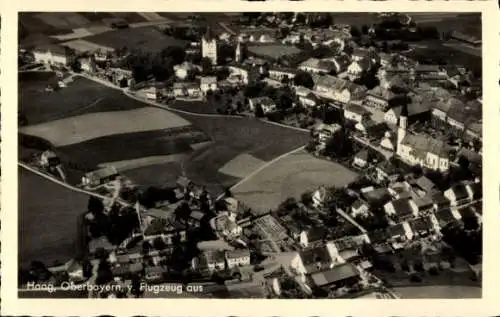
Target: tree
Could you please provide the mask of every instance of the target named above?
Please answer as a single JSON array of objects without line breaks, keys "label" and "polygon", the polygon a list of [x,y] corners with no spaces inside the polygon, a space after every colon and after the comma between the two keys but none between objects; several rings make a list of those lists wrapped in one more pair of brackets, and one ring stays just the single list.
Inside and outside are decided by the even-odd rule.
[{"label": "tree", "polygon": [[261,118],[265,117],[265,114],[261,105],[260,104],[256,104],[254,109],[254,113],[256,117]]},{"label": "tree", "polygon": [[166,248],[167,245],[165,243],[161,237],[158,237],[153,240],[153,247],[158,250],[162,250]]},{"label": "tree", "polygon": [[364,35],[368,34],[368,26],[365,24],[363,24],[361,28],[361,33]]},{"label": "tree", "polygon": [[180,64],[185,61],[186,55],[185,49],[181,47],[177,46],[169,46],[161,51],[160,54],[163,59],[167,58],[171,58],[175,66],[176,65]]},{"label": "tree", "polygon": [[98,214],[103,213],[104,209],[104,205],[102,200],[101,199],[94,196],[90,196],[88,202],[87,206],[87,210],[93,214]]},{"label": "tree", "polygon": [[174,212],[176,219],[177,219],[186,223],[189,218],[192,211],[188,203],[184,202],[176,208]]},{"label": "tree", "polygon": [[312,76],[308,73],[304,71],[299,71],[294,78],[294,82],[295,86],[301,86],[311,89],[314,87],[314,82]]},{"label": "tree", "polygon": [[312,194],[311,192],[306,192],[301,195],[301,201],[304,205],[308,206],[312,204],[313,203]]},{"label": "tree", "polygon": [[352,26],[350,32],[352,37],[356,38],[361,36],[361,34],[359,30],[356,26]]},{"label": "tree", "polygon": [[82,71],[81,64],[79,60],[80,59],[75,58],[70,64],[70,67],[72,71],[76,73],[80,73]]}]

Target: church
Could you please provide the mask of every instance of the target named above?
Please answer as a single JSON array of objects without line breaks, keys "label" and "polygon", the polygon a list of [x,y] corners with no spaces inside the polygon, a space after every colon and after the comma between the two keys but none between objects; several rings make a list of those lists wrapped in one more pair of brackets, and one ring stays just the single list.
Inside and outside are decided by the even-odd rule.
[{"label": "church", "polygon": [[217,39],[213,33],[212,32],[210,27],[207,27],[207,29],[206,34],[202,37],[201,44],[202,56],[203,58],[207,57],[211,60],[213,65],[217,65]]},{"label": "church", "polygon": [[417,165],[437,171],[446,172],[449,170],[449,155],[450,149],[446,142],[441,140],[435,139],[428,135],[420,134],[413,134],[407,131],[408,119],[408,110],[406,106],[404,106],[400,115],[397,133],[396,154],[402,161],[410,165],[415,166]]}]

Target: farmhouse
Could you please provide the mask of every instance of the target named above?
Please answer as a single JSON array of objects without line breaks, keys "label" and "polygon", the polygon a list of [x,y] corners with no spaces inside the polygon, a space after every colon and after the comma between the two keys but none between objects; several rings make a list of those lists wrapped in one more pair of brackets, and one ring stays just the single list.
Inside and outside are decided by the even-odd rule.
[{"label": "farmhouse", "polygon": [[408,222],[403,222],[389,227],[387,231],[388,231],[388,235],[390,240],[392,240],[392,244],[393,248],[397,249],[401,249],[403,246],[400,244],[413,239],[414,235],[414,234]]},{"label": "farmhouse", "polygon": [[358,78],[360,78],[363,73],[368,71],[371,67],[372,66],[370,61],[367,57],[363,59],[359,60],[353,60],[353,62],[348,66],[347,70],[347,74],[350,80],[352,81]]},{"label": "farmhouse", "polygon": [[312,107],[317,105],[319,101],[317,97],[313,94],[311,90],[307,88],[302,86],[297,86],[299,87],[295,87],[295,93],[299,100],[299,101],[303,106],[308,107]]},{"label": "farmhouse", "polygon": [[225,251],[215,250],[206,250],[198,257],[193,259],[192,263],[192,267],[195,271],[200,270],[207,270],[211,272],[224,270],[226,268],[225,255]]},{"label": "farmhouse", "polygon": [[75,57],[72,51],[64,46],[53,44],[46,44],[48,45],[43,45],[36,48],[33,51],[35,62],[41,63],[58,66],[67,66],[73,61]]},{"label": "farmhouse", "polygon": [[262,109],[264,114],[275,111],[276,109],[276,103],[270,98],[266,96],[262,97],[252,98],[248,100],[249,109],[254,112],[257,108],[259,105]]},{"label": "farmhouse", "polygon": [[119,175],[119,174],[116,168],[112,166],[107,167],[102,169],[87,173],[82,178],[82,184],[85,186],[98,186],[107,183],[116,179]]},{"label": "farmhouse", "polygon": [[474,196],[473,195],[470,188],[468,184],[463,183],[459,183],[452,186],[444,192],[444,196],[450,201],[451,206],[455,206],[463,204],[468,202],[471,201],[471,196]]}]

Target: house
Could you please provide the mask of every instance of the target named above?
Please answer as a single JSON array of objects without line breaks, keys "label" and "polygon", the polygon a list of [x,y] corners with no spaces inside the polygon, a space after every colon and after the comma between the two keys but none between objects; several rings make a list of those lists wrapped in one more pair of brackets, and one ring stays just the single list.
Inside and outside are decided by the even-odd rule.
[{"label": "house", "polygon": [[419,214],[424,214],[429,213],[435,211],[435,207],[434,202],[431,195],[425,195],[427,196],[418,197],[413,199],[413,200],[418,208]]},{"label": "house", "polygon": [[450,201],[450,205],[453,206],[457,206],[471,201],[471,196],[470,189],[469,185],[468,185],[464,183],[459,183],[454,185],[453,185],[448,189],[444,192],[444,196]]},{"label": "house", "polygon": [[364,201],[368,204],[369,208],[380,208],[382,207],[392,199],[392,194],[390,190],[386,187],[383,187],[375,189],[368,191],[362,192],[361,197]]},{"label": "house", "polygon": [[154,266],[150,267],[146,267],[145,269],[145,273],[144,277],[147,282],[150,283],[155,283],[163,281],[164,275],[167,271],[168,270],[163,267],[157,266]]},{"label": "house", "polygon": [[199,97],[201,93],[200,86],[195,82],[175,82],[173,86],[173,92],[175,97],[194,98],[195,98]]},{"label": "house", "polygon": [[320,186],[312,195],[313,205],[317,208],[323,205],[324,202],[327,195],[327,192],[325,187],[324,186]]},{"label": "house", "polygon": [[87,58],[82,58],[78,61],[80,61],[81,68],[84,72],[93,73],[97,72],[97,67],[96,62],[94,57],[89,57]]},{"label": "house", "polygon": [[396,136],[392,133],[390,131],[386,131],[380,142],[380,146],[385,149],[393,152],[396,150],[397,144]]},{"label": "house", "polygon": [[334,135],[336,133],[342,129],[342,127],[338,124],[329,124],[319,123],[313,127],[313,136],[315,136],[319,142],[320,144],[320,148],[324,148],[326,144]]},{"label": "house", "polygon": [[229,77],[236,81],[240,82],[243,84],[248,84],[249,82],[249,71],[250,70],[245,67],[238,65],[229,65],[228,68],[230,72],[230,76]]},{"label": "house", "polygon": [[157,100],[160,94],[158,89],[155,87],[150,87],[146,89],[144,89],[144,94],[145,92],[146,99],[151,100]]},{"label": "house", "polygon": [[437,192],[433,194],[431,194],[431,195],[434,205],[434,210],[439,210],[443,209],[450,208],[451,204],[449,199],[445,197],[443,193],[441,192]]},{"label": "house", "polygon": [[293,69],[280,68],[276,67],[272,67],[268,70],[269,78],[270,78],[277,81],[282,83],[282,82],[286,81],[287,82],[293,83],[293,80],[297,72]]},{"label": "house", "polygon": [[211,273],[213,272],[225,270],[226,268],[225,256],[225,252],[220,250],[204,250],[203,253],[192,261],[192,266],[193,270],[198,271],[204,271],[206,270]]},{"label": "house", "polygon": [[433,216],[441,229],[445,227],[449,224],[453,222],[455,222],[461,219],[461,215],[456,209],[444,208],[434,212]]},{"label": "house", "polygon": [[325,75],[311,74],[315,85],[314,89],[317,95],[323,98],[331,100],[341,105],[348,104],[354,102],[360,103],[365,99],[366,88],[358,85],[346,80],[342,79],[329,75]]},{"label": "house", "polygon": [[376,175],[377,181],[382,182],[388,181],[391,182],[396,180],[400,177],[400,173],[396,167],[389,161],[385,160],[376,165]]},{"label": "house", "polygon": [[270,98],[266,96],[262,97],[250,98],[248,101],[249,109],[252,111],[256,111],[257,107],[259,106],[261,107],[264,114],[266,114],[275,111],[277,108],[276,103]]},{"label": "house", "polygon": [[367,166],[369,162],[369,154],[368,150],[364,149],[355,154],[353,162],[353,165],[357,167],[363,168]]},{"label": "house", "polygon": [[250,251],[247,249],[235,249],[237,250],[226,251],[225,256],[225,257],[227,264],[227,268],[230,269],[237,267],[242,266],[250,265]]},{"label": "house", "polygon": [[73,61],[75,57],[73,52],[68,48],[60,45],[54,44],[48,44],[37,47],[33,50],[33,54],[35,62],[58,66],[67,66]]},{"label": "house", "polygon": [[234,218],[226,214],[222,214],[218,216],[217,216],[214,220],[215,231],[219,232],[221,235],[230,238],[234,238],[240,236],[242,232],[242,228],[235,222]]},{"label": "house", "polygon": [[105,184],[114,180],[119,176],[117,169],[113,166],[109,166],[104,168],[91,172],[85,174],[82,178],[82,186],[97,186]]},{"label": "house", "polygon": [[391,226],[387,229],[389,240],[393,241],[392,242],[393,247],[397,249],[401,249],[402,247],[401,243],[403,243],[407,241],[412,240],[414,236],[414,234],[408,222],[403,222],[395,225]]},{"label": "house", "polygon": [[357,60],[353,60],[351,64],[348,66],[347,70],[347,74],[350,80],[355,80],[361,77],[363,73],[369,71],[372,66],[371,61],[367,58],[363,58],[365,59]]},{"label": "house", "polygon": [[315,247],[309,248],[304,249],[299,252],[303,265],[305,269],[305,273],[308,274],[331,268],[337,263],[332,254],[331,255],[329,248],[324,244]]},{"label": "house", "polygon": [[299,244],[303,247],[307,247],[311,245],[319,242],[323,242],[326,238],[328,233],[326,229],[323,227],[312,227],[305,230],[302,230],[299,236]]},{"label": "house", "polygon": [[344,109],[344,118],[347,120],[355,121],[356,123],[360,123],[367,119],[369,119],[371,113],[362,106],[354,104],[347,104]]},{"label": "house", "polygon": [[355,284],[359,282],[360,278],[359,273],[354,265],[350,263],[345,263],[326,270],[314,273],[310,275],[310,279],[313,285],[317,287],[331,287],[335,286],[336,288],[346,286],[350,286]]},{"label": "house", "polygon": [[441,100],[434,104],[431,110],[431,123],[434,128],[439,128],[444,127],[448,125],[447,115],[450,109],[464,109],[465,107],[464,103],[458,99],[454,98],[450,98]]},{"label": "house", "polygon": [[217,90],[218,86],[217,85],[217,77],[213,76],[208,76],[206,77],[201,77],[200,80],[200,89],[203,94],[207,94],[208,91],[213,91]]},{"label": "house", "polygon": [[[333,243],[329,242],[327,245],[329,245],[330,251],[333,255],[337,262],[341,263],[352,262],[360,258],[360,254],[358,244],[352,237],[350,236],[333,241]],[[365,241],[367,240],[362,240]]]},{"label": "house", "polygon": [[336,64],[328,60],[323,60],[315,58],[309,58],[309,59],[301,63],[298,67],[298,69],[306,72],[318,74],[328,74],[337,69]]},{"label": "house", "polygon": [[193,210],[189,216],[188,223],[191,227],[196,227],[200,226],[202,220],[205,214],[198,210]]},{"label": "house", "polygon": [[360,199],[357,199],[351,206],[351,216],[355,218],[358,217],[367,217],[372,213],[369,211],[369,207],[368,203]]},{"label": "house", "polygon": [[380,110],[385,111],[389,108],[389,101],[396,96],[389,88],[384,88],[379,85],[370,90],[367,91],[366,96],[364,101],[364,105],[375,108]]},{"label": "house", "polygon": [[438,190],[437,185],[430,180],[430,179],[425,176],[421,176],[412,182],[411,185],[414,190],[418,195],[418,196],[423,197],[437,192]]},{"label": "house", "polygon": [[338,74],[342,73],[348,70],[348,68],[351,63],[349,56],[345,55],[342,55],[338,56],[329,58],[325,58],[324,60],[331,61],[335,67],[334,71],[337,75]]},{"label": "house", "polygon": [[408,198],[400,198],[387,203],[384,206],[384,210],[387,216],[392,217],[396,217],[399,221],[404,221],[418,216],[419,211],[417,206],[413,200]]},{"label": "house", "polygon": [[366,59],[370,61],[370,62],[374,64],[378,62],[379,62],[380,58],[376,52],[372,48],[368,49],[360,48],[356,48],[352,51],[354,52],[351,54],[351,59],[354,61],[360,61]]},{"label": "house", "polygon": [[427,237],[434,234],[434,233],[439,231],[439,225],[438,223],[434,223],[433,219],[429,216],[425,216],[427,217],[422,217],[414,219],[413,219],[408,222],[414,234],[414,236],[423,237]]},{"label": "house", "polygon": [[46,168],[51,167],[55,167],[61,164],[60,158],[54,152],[50,150],[46,150],[41,154],[40,159],[40,164],[41,166]]},{"label": "house", "polygon": [[316,106],[319,102],[318,98],[313,94],[311,90],[302,86],[298,86],[300,87],[295,87],[295,93],[298,98],[300,103],[305,107],[312,107]]}]

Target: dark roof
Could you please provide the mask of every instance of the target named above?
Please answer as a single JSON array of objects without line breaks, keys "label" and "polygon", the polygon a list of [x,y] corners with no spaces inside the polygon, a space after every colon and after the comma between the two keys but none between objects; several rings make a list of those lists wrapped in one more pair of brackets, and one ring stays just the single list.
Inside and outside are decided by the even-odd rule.
[{"label": "dark roof", "polygon": [[394,208],[397,215],[400,216],[407,216],[412,214],[413,210],[410,203],[410,199],[406,198],[401,198],[395,200],[391,202]]},{"label": "dark roof", "polygon": [[402,223],[400,223],[389,227],[388,230],[389,237],[402,236],[406,236],[406,232],[404,227]]},{"label": "dark roof", "polygon": [[451,186],[450,188],[453,192],[454,193],[457,200],[468,198],[468,193],[466,185],[462,183],[461,183]]},{"label": "dark roof", "polygon": [[364,149],[360,151],[354,156],[357,158],[364,160],[364,161],[368,161],[368,151],[365,149]]},{"label": "dark roof", "polygon": [[387,239],[389,238],[388,231],[384,230],[378,230],[376,231],[375,231],[368,233],[369,238],[371,242],[376,244],[386,242]]},{"label": "dark roof", "polygon": [[427,193],[429,193],[437,188],[435,184],[428,178],[426,176],[422,176],[417,179],[416,179],[414,184],[418,187],[423,190]]},{"label": "dark roof", "polygon": [[324,286],[338,282],[358,276],[358,273],[356,269],[353,264],[348,263],[336,266],[328,270],[312,274],[311,273],[311,278],[316,286]]},{"label": "dark roof", "polygon": [[[305,249],[300,252],[301,259],[308,272],[315,270],[320,270],[326,266],[327,267],[333,262],[325,244],[317,247]],[[319,264],[322,266],[319,268],[315,267]]]},{"label": "dark roof", "polygon": [[358,199],[350,206],[355,209],[359,209],[362,206],[367,204],[363,201],[359,199]]},{"label": "dark roof", "polygon": [[377,169],[379,169],[384,172],[390,176],[393,175],[398,174],[398,171],[396,167],[388,160],[383,160],[385,161],[381,161],[378,165],[377,163]]},{"label": "dark roof", "polygon": [[455,217],[453,216],[452,212],[449,208],[445,208],[437,211],[434,214],[440,225],[442,227],[446,226],[448,223],[456,221]]},{"label": "dark roof", "polygon": [[482,184],[480,183],[473,183],[469,185],[469,186],[473,193],[473,199],[478,199],[482,197]]},{"label": "dark roof", "polygon": [[442,140],[436,139],[426,135],[417,135],[407,133],[402,141],[402,143],[412,148],[413,155],[417,157],[424,156],[428,153],[432,153],[441,157],[446,157],[449,153],[449,148],[446,143]]},{"label": "dark roof", "polygon": [[369,205],[380,205],[380,206],[386,203],[392,199],[392,196],[388,188],[383,187],[385,188],[378,188],[368,192],[362,193],[363,196]]},{"label": "dark roof", "polygon": [[432,198],[434,202],[434,203],[440,206],[449,206],[450,204],[449,200],[442,194],[444,193],[438,192],[433,194],[432,193]]},{"label": "dark roof", "polygon": [[369,114],[370,112],[363,107],[359,105],[353,104],[348,104],[345,108],[346,111],[354,112],[354,113],[362,115]]},{"label": "dark roof", "polygon": [[430,217],[423,217],[415,219],[414,219],[409,222],[411,229],[415,232],[427,231],[433,228],[432,221],[431,223]]},{"label": "dark roof", "polygon": [[327,230],[323,227],[312,227],[307,231],[307,235],[309,243],[317,241],[320,241],[326,238],[327,232]]}]

